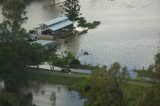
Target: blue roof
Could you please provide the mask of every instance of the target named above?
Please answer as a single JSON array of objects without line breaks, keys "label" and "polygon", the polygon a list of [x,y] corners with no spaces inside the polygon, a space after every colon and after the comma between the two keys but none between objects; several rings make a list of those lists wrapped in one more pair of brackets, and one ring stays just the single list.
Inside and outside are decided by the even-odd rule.
[{"label": "blue roof", "polygon": [[68,19],[68,17],[64,16],[57,18],[44,23],[43,24],[47,26],[50,26],[56,24],[60,22]]},{"label": "blue roof", "polygon": [[37,43],[42,45],[43,46],[48,45],[46,44],[54,43],[54,41],[48,40],[38,40],[31,43]]},{"label": "blue roof", "polygon": [[56,24],[49,27],[50,30],[55,31],[65,27],[73,24],[73,22],[69,20],[65,20],[65,21],[60,22]]},{"label": "blue roof", "polygon": [[43,25],[47,26],[47,28],[53,31],[55,31],[65,27],[73,24],[74,23],[67,18],[69,17],[63,16],[58,18],[57,18],[53,20],[51,20],[47,22],[43,23]]}]

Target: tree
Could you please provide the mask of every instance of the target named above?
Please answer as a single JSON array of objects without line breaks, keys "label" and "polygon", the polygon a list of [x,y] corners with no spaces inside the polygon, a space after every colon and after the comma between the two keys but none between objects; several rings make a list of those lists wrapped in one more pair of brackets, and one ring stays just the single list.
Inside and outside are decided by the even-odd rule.
[{"label": "tree", "polygon": [[127,67],[123,67],[122,70],[122,77],[127,78],[129,77],[129,73],[128,72]]},{"label": "tree", "polygon": [[[2,14],[4,18],[3,22],[0,25],[0,44],[2,48],[11,51],[8,53],[12,53],[12,55],[17,55],[18,60],[23,60],[21,59],[28,55],[27,52],[27,51],[29,47],[29,43],[27,42],[23,39],[26,34],[24,28],[21,28],[22,24],[25,23],[25,22],[27,18],[25,16],[26,12],[25,11],[25,4],[21,1],[23,0],[7,0],[2,9]],[[21,61],[22,65],[24,61],[29,60],[26,58],[26,60]],[[27,55],[25,55],[25,51],[26,53]],[[14,56],[15,58],[17,57],[15,56]],[[18,57],[19,56],[21,57]]]},{"label": "tree", "polygon": [[31,51],[32,51],[30,59],[32,59],[30,61],[31,63],[29,64],[33,65],[37,65],[38,68],[39,66],[39,64],[45,60],[45,58],[43,50],[44,50],[43,46],[37,43],[32,43],[31,46]]},{"label": "tree", "polygon": [[121,67],[119,63],[117,62],[116,62],[112,64],[109,70],[108,74],[113,77],[118,77],[119,76]]},{"label": "tree", "polygon": [[62,62],[63,66],[67,65],[71,65],[69,64],[73,61],[72,60],[76,59],[75,58],[71,52],[69,51],[64,51],[61,55],[61,59],[63,63]]},{"label": "tree", "polygon": [[[18,43],[17,41],[16,45],[17,45],[15,48],[15,44],[10,45],[9,43],[9,45],[5,45],[1,46],[0,51],[0,68],[1,66],[0,75],[1,77],[8,80],[9,79],[13,79],[15,80],[21,77],[21,74],[23,74],[23,69],[24,71],[25,65],[26,65],[30,63],[31,52],[29,51],[31,51],[30,46],[28,43],[22,42],[24,43]],[[19,49],[18,51],[17,53],[17,49]]]},{"label": "tree", "polygon": [[[66,51],[64,52],[60,55],[55,54],[53,53],[54,54],[49,54],[47,61],[47,62],[50,66],[51,70],[54,70],[54,66],[63,67],[67,66],[65,65],[70,65],[75,59],[75,58],[71,52]],[[76,61],[77,63],[77,60]]]},{"label": "tree", "polygon": [[[94,72],[89,79],[89,82],[87,86],[89,86],[86,88],[88,88],[87,90],[85,89],[85,94],[84,92],[86,99],[87,97],[87,101],[85,102],[85,106],[125,106],[123,95],[123,93],[119,86],[119,85],[118,81],[114,78],[110,76],[107,76],[110,74],[105,74],[109,71],[100,70],[95,72]],[[87,87],[83,87],[85,88]]]},{"label": "tree", "polygon": [[26,22],[27,18],[25,15],[26,15],[26,11],[25,10],[26,6],[24,2],[22,1],[24,0],[7,0],[4,5],[2,9],[2,14],[4,18],[4,19],[1,25],[1,31],[0,29],[1,34],[5,34],[6,36],[7,37],[2,36],[5,38],[9,38],[7,39],[3,39],[4,42],[5,40],[5,42],[9,40],[11,42],[13,42],[19,39],[25,38],[23,37],[27,34],[25,34],[25,29],[21,27],[23,23],[24,24]]},{"label": "tree", "polygon": [[81,65],[80,61],[79,60],[75,58],[76,59],[74,59],[70,62],[70,66],[76,66]]},{"label": "tree", "polygon": [[[2,12],[4,19],[2,23],[0,25],[0,49],[0,69],[1,67],[0,73],[0,77],[4,79],[6,83],[7,82],[15,82],[22,81],[22,79],[25,79],[25,75],[24,73],[26,66],[34,63],[38,64],[40,62],[41,54],[40,56],[38,52],[33,52],[35,49],[35,47],[25,40],[24,37],[26,36],[26,32],[24,28],[22,28],[22,26],[25,22],[27,18],[25,15],[26,14],[25,7],[26,7],[23,1],[21,0],[7,0],[4,5],[2,11]],[[12,85],[7,83],[4,85]]]},{"label": "tree", "polygon": [[148,71],[153,72],[155,67],[152,63],[148,68]]},{"label": "tree", "polygon": [[81,16],[80,9],[79,0],[66,0],[64,6],[64,11],[66,16],[69,17],[70,20],[73,21],[78,21],[79,19],[80,14]]},{"label": "tree", "polygon": [[155,57],[155,70],[156,72],[160,72],[160,53],[157,53]]},{"label": "tree", "polygon": [[52,71],[53,71],[55,66],[60,66],[61,67],[62,66],[62,62],[60,57],[58,56],[60,55],[54,54],[50,54],[50,55],[47,60],[47,62],[49,65]]}]

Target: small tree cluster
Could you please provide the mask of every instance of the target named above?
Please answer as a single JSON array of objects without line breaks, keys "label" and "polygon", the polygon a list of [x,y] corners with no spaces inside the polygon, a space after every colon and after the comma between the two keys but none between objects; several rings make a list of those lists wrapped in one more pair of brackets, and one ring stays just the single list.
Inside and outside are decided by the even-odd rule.
[{"label": "small tree cluster", "polygon": [[71,52],[66,51],[62,53],[60,54],[62,55],[54,54],[54,53],[49,55],[48,60],[47,58],[47,62],[50,66],[52,71],[53,69],[54,71],[54,66],[63,67],[70,65],[75,65],[80,64],[79,60],[75,58]]},{"label": "small tree cluster", "polygon": [[82,85],[85,87],[80,88],[84,90],[81,90],[81,92],[87,99],[86,103],[85,101],[85,106],[124,106],[126,105],[125,102],[122,90],[121,89],[120,84],[124,84],[119,82],[120,78],[118,76],[121,72],[120,73],[121,66],[117,62],[112,65],[111,65],[110,69],[107,69],[107,68],[105,65],[102,70],[96,71],[90,76],[86,84]]},{"label": "small tree cluster", "polygon": [[64,6],[64,11],[66,16],[69,17],[70,20],[76,22],[74,21],[78,21],[80,16],[81,15],[80,10],[79,0],[66,0]]}]

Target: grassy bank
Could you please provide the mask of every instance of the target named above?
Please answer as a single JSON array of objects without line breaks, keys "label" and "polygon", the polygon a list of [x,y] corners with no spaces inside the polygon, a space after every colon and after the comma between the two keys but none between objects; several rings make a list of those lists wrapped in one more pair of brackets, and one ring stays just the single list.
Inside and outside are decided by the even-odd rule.
[{"label": "grassy bank", "polygon": [[127,104],[127,106],[143,106],[141,105],[145,98],[147,93],[150,89],[150,87],[148,86],[133,84],[127,83],[129,84],[127,84],[123,86],[122,85],[122,89],[124,93],[125,100]]},{"label": "grassy bank", "polygon": [[154,84],[156,82],[149,80],[145,80],[145,79],[141,77],[137,77],[136,79],[128,79],[128,81],[136,82],[140,83],[149,84]]},{"label": "grassy bank", "polygon": [[156,72],[154,72],[143,70],[139,70],[137,71],[138,77],[146,77],[157,80],[159,79],[160,74]]},{"label": "grassy bank", "polygon": [[83,64],[79,65],[70,66],[70,68],[81,69],[92,70],[90,71],[94,70],[92,71],[96,70],[98,70],[102,69],[98,66],[85,65],[81,65]]},{"label": "grassy bank", "polygon": [[78,82],[84,79],[85,78],[82,74],[82,76],[76,76],[78,77],[69,76],[59,75],[55,74],[57,75],[51,74],[46,74],[42,73],[44,74],[40,73],[31,73],[33,74],[28,74],[29,79],[32,80],[36,81],[45,82],[56,84],[65,85],[69,86],[73,86]]}]

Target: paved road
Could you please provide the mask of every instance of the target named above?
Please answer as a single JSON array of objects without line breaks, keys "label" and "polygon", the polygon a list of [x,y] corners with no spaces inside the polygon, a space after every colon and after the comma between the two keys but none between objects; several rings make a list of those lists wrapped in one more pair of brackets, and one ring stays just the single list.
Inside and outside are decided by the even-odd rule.
[{"label": "paved road", "polygon": [[55,75],[62,76],[75,77],[80,77],[86,75],[87,75],[89,74],[79,73],[75,72],[77,73],[73,72],[69,73],[64,73],[58,70],[52,71],[51,70],[38,68],[39,69],[35,68],[27,68],[26,72],[29,73],[33,74],[32,73],[36,74],[36,73],[40,74],[44,74]]},{"label": "paved road", "polygon": [[[87,74],[91,74],[91,70],[81,69],[76,69],[70,68],[71,72],[78,73]],[[39,68],[42,69],[51,70],[50,66],[45,62],[44,64],[39,65]],[[54,70],[61,71],[62,68],[58,67],[57,68],[55,65]],[[33,65],[32,67],[34,67]]]}]

